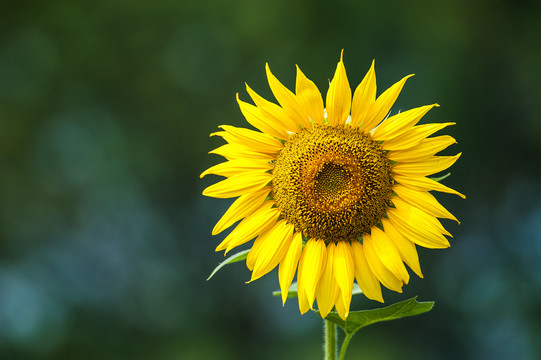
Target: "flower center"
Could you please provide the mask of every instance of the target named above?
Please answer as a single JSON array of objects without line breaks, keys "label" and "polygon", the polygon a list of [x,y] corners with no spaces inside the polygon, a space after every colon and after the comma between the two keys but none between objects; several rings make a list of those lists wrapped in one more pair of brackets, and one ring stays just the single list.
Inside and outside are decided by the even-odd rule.
[{"label": "flower center", "polygon": [[349,170],[340,165],[332,163],[326,163],[315,177],[314,182],[314,188],[316,196],[320,198],[324,201],[332,201],[336,199],[340,199],[350,191],[351,183],[351,174]]},{"label": "flower center", "polygon": [[392,186],[391,165],[384,150],[367,134],[348,125],[332,127],[328,125],[315,125],[300,131],[285,142],[284,147],[277,157],[273,174],[273,195],[283,216],[308,238],[316,238],[331,242],[359,239],[363,234],[370,233],[370,228],[378,224],[385,214],[392,195]]}]

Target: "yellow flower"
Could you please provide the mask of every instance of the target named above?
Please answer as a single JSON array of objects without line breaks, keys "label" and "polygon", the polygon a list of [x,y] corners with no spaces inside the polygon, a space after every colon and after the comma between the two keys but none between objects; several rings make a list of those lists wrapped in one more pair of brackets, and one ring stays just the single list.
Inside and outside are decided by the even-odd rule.
[{"label": "yellow flower", "polygon": [[428,137],[453,123],[415,125],[436,103],[387,116],[409,75],[403,78],[376,98],[376,83],[374,63],[352,96],[341,56],[326,96],[326,109],[318,88],[297,68],[295,94],[281,84],[266,65],[269,85],[280,106],[265,100],[247,86],[247,90],[256,106],[237,99],[241,111],[249,123],[261,132],[224,125],[215,135],[221,136],[228,143],[210,152],[224,157],[228,160],[210,168],[200,175],[216,174],[227,178],[203,190],[204,195],[219,198],[238,197],[215,226],[212,233],[216,235],[242,219],[217,247],[216,251],[227,251],[256,238],[245,262],[252,273],[251,282],[277,267],[283,303],[296,272],[299,306],[302,314],[312,308],[315,300],[323,318],[335,307],[341,318],[348,317],[354,279],[368,298],[383,302],[380,284],[399,293],[410,278],[405,264],[422,278],[416,245],[428,248],[445,248],[450,246],[445,236],[451,236],[437,218],[457,219],[429,193],[434,190],[465,196],[427,177],[450,167],[461,156],[434,156],[440,151],[457,142],[450,136]]}]

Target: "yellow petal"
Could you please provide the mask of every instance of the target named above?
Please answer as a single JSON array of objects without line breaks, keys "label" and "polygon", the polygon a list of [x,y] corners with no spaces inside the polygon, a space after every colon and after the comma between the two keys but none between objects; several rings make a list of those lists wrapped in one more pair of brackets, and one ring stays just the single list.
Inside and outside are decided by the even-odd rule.
[{"label": "yellow petal", "polygon": [[419,277],[423,278],[420,266],[419,259],[415,246],[415,244],[405,238],[392,224],[388,219],[383,219],[382,223],[386,234],[396,247],[397,248],[401,258]]},{"label": "yellow petal", "polygon": [[425,217],[430,216],[416,208],[410,206],[393,209],[391,207],[387,212],[389,219],[396,229],[408,239],[418,245],[428,248],[446,248],[450,246],[448,240],[442,235],[440,230],[430,221]]},{"label": "yellow petal", "polygon": [[[260,240],[259,242],[254,241],[254,243],[250,249],[248,255],[246,259],[246,266],[251,272],[254,268],[255,263],[261,251],[261,249],[263,244]],[[266,230],[259,232],[258,236],[270,231],[273,229],[276,223],[274,223],[270,228],[269,226]]]},{"label": "yellow petal", "polygon": [[357,127],[366,119],[368,112],[375,101],[376,95],[376,79],[374,67],[375,62],[372,61],[371,67],[355,91],[353,97],[351,113],[351,124],[353,127]]},{"label": "yellow petal", "polygon": [[295,132],[299,132],[299,126],[296,119],[290,117],[288,113],[281,107],[265,99],[260,96],[247,85],[246,84],[246,89],[250,96],[261,112],[265,119],[271,119],[273,123],[277,123],[281,124],[281,127],[287,131]]},{"label": "yellow petal", "polygon": [[435,197],[426,191],[419,191],[413,190],[401,184],[398,184],[393,187],[393,190],[400,198],[430,215],[441,218],[445,218],[454,220],[458,222],[458,220],[437,201]]},{"label": "yellow petal", "polygon": [[276,99],[290,118],[295,120],[298,123],[305,127],[310,127],[309,119],[303,117],[301,107],[298,102],[294,94],[289,90],[271,73],[269,66],[267,62],[266,67],[267,78],[269,85]]},{"label": "yellow petal", "polygon": [[425,114],[434,107],[440,106],[437,104],[433,104],[431,105],[423,106],[399,113],[384,120],[375,130],[372,137],[375,141],[387,140],[395,137],[401,135],[404,131],[408,130],[418,123]]},{"label": "yellow petal", "polygon": [[426,222],[430,224],[435,228],[442,234],[452,236],[441,224],[437,218],[431,215],[430,215],[416,207],[408,203],[399,197],[395,196],[391,199],[397,210],[403,210],[406,212],[414,212],[418,218],[422,218]]},{"label": "yellow petal", "polygon": [[449,146],[456,143],[456,141],[453,137],[446,135],[423,139],[418,145],[408,149],[391,151],[387,154],[389,159],[398,162],[407,162],[416,161],[428,158],[443,150]]},{"label": "yellow petal", "polygon": [[352,251],[350,244],[344,241],[339,241],[336,246],[336,250],[334,256],[335,279],[340,289],[341,297],[346,312],[345,317],[349,312],[352,294],[352,289],[355,273],[355,269]]},{"label": "yellow petal", "polygon": [[376,300],[383,303],[383,299],[381,290],[380,283],[370,269],[365,257],[363,246],[357,241],[352,241],[351,243],[355,264],[355,276],[358,284],[365,296],[372,300]]},{"label": "yellow petal", "polygon": [[294,226],[291,224],[287,224],[286,220],[280,220],[272,229],[259,236],[254,243],[258,241],[262,243],[259,253],[255,261],[251,279],[250,281],[254,281],[274,269],[282,260],[287,252],[293,236]]},{"label": "yellow petal", "polygon": [[261,234],[273,226],[276,222],[280,213],[279,209],[271,207],[275,203],[272,201],[267,201],[257,210],[249,216],[242,220],[232,231],[226,238],[224,241],[229,241],[226,250],[226,254],[232,249],[249,241]]},{"label": "yellow petal", "polygon": [[351,89],[347,77],[343,61],[343,50],[341,56],[341,57],[330,85],[326,98],[326,107],[327,115],[330,125],[334,126],[345,123],[349,115],[351,107]]},{"label": "yellow petal", "polygon": [[241,111],[244,116],[249,123],[256,128],[265,133],[280,139],[288,139],[289,137],[287,130],[283,124],[270,117],[264,115],[259,108],[253,105],[247,103],[240,100],[237,92],[236,98]]},{"label": "yellow petal", "polygon": [[395,276],[406,284],[409,282],[409,275],[403,263],[399,253],[395,245],[382,230],[374,226],[371,230],[371,242],[377,255],[385,267],[392,272]]},{"label": "yellow petal", "polygon": [[268,173],[259,171],[249,171],[251,172],[246,172],[232,176],[208,187],[203,191],[203,195],[218,198],[228,198],[235,197],[260,190],[272,180],[272,175]]},{"label": "yellow petal", "polygon": [[382,143],[382,148],[385,150],[402,150],[407,149],[413,147],[417,145],[424,139],[436,132],[448,126],[456,124],[451,122],[449,123],[425,124],[416,126],[402,134],[401,135],[389,140]]},{"label": "yellow petal", "polygon": [[303,113],[302,118],[309,118],[317,124],[323,124],[324,116],[324,106],[321,94],[316,85],[304,75],[297,65],[296,90],[296,94],[298,101]]},{"label": "yellow petal", "polygon": [[374,247],[373,242],[370,235],[363,235],[363,247],[365,256],[368,264],[372,272],[378,279],[383,285],[392,290],[401,293],[402,291],[402,286],[403,282],[398,278],[390,271],[387,268],[381,261]]},{"label": "yellow petal", "polygon": [[247,159],[263,160],[270,161],[275,159],[275,155],[256,152],[245,146],[240,145],[236,144],[227,144],[219,147],[209,152],[210,153],[219,155],[224,157],[228,160]]},{"label": "yellow petal", "polygon": [[361,130],[368,131],[372,130],[376,126],[382,121],[389,112],[401,91],[407,79],[414,75],[413,74],[405,77],[398,82],[393,85],[379,96],[370,108],[369,112],[366,116],[366,120],[362,122],[361,126]]},{"label": "yellow petal", "polygon": [[415,177],[422,177],[440,172],[448,168],[454,164],[458,159],[461,155],[461,153],[454,156],[434,156],[428,159],[414,162],[402,162],[395,164],[392,168],[393,172],[406,176]]},{"label": "yellow petal", "polygon": [[392,176],[396,182],[405,186],[411,189],[421,191],[435,191],[449,193],[457,195],[465,199],[466,196],[453,189],[450,188],[434,180],[425,177],[419,178],[414,178],[398,175],[400,174],[396,174]]},{"label": "yellow petal", "polygon": [[235,160],[227,161],[216,165],[204,171],[200,176],[200,179],[207,175],[211,174],[228,177],[241,173],[248,171],[258,170],[262,170],[264,172],[273,169],[274,167],[269,160],[265,159],[264,160],[258,159],[237,159]]},{"label": "yellow petal", "polygon": [[302,254],[305,250],[306,246],[305,246],[299,260],[297,276],[297,290],[299,309],[302,315],[312,308],[312,303],[309,302],[306,292],[306,288],[303,282],[303,278],[301,275],[301,270],[304,266],[304,260]]},{"label": "yellow petal", "polygon": [[[347,318],[349,314],[349,306],[347,309],[344,305],[343,301],[339,300],[340,301],[337,301],[335,306],[336,308],[336,310],[341,319],[345,321]],[[342,297],[341,293],[340,295],[339,293],[339,297]]]},{"label": "yellow petal", "polygon": [[221,251],[227,249],[228,246],[230,242],[231,238],[227,238],[227,236],[215,249],[216,252]]},{"label": "yellow petal", "polygon": [[298,231],[293,237],[290,244],[286,254],[280,263],[279,268],[279,280],[281,291],[283,304],[285,304],[287,298],[289,287],[290,287],[296,271],[299,259],[301,255],[302,249],[302,233]]},{"label": "yellow petal", "polygon": [[336,245],[334,243],[330,243],[327,247],[327,251],[326,266],[317,288],[316,294],[318,307],[321,317],[325,318],[332,309],[337,300],[339,293],[339,288],[335,279],[334,266]]},{"label": "yellow petal", "polygon": [[224,130],[223,134],[219,134],[229,143],[236,143],[250,148],[257,152],[261,152],[270,154],[274,154],[280,151],[283,147],[282,143],[272,136],[267,134],[243,128],[226,125],[219,126]]},{"label": "yellow petal", "polygon": [[298,273],[298,292],[303,291],[306,295],[308,302],[311,308],[315,298],[316,290],[320,279],[325,268],[326,260],[326,249],[325,242],[321,240],[310,239],[306,244],[304,248],[300,259]]},{"label": "yellow petal", "polygon": [[251,214],[259,208],[269,193],[273,189],[270,187],[265,187],[255,192],[243,195],[236,199],[216,224],[212,231],[212,235],[216,235],[229,227],[239,220]]},{"label": "yellow petal", "polygon": [[[307,312],[312,306],[308,301],[308,299],[305,291],[300,291],[298,290],[302,288],[300,284],[299,279],[297,283],[298,293],[298,300],[299,308],[301,315]],[[299,263],[299,269],[300,267],[300,261]],[[297,278],[298,280],[298,275]]]}]

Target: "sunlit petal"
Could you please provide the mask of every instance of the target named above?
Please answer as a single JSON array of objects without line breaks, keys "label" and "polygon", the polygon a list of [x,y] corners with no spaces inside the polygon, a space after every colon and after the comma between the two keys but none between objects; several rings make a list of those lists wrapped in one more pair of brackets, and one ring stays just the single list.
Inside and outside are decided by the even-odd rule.
[{"label": "sunlit petal", "polygon": [[371,67],[355,91],[353,96],[351,114],[351,125],[354,127],[358,127],[362,122],[366,120],[368,112],[375,101],[376,95],[376,79],[374,67],[376,61],[372,61]]},{"label": "sunlit petal", "polygon": [[279,280],[283,304],[285,304],[288,295],[288,291],[294,277],[301,254],[302,250],[302,233],[298,232],[293,237],[291,241],[288,249],[284,257],[280,263],[279,268]]},{"label": "sunlit petal", "polygon": [[343,62],[343,51],[341,58],[338,64],[333,78],[330,84],[326,99],[326,105],[327,117],[331,125],[335,126],[340,124],[344,124],[349,115],[351,107],[351,91]]},{"label": "sunlit petal", "polygon": [[297,65],[296,91],[296,95],[299,103],[302,109],[303,115],[302,114],[303,119],[308,118],[318,124],[323,124],[324,116],[324,106],[322,97],[320,92],[314,83],[307,78]]}]

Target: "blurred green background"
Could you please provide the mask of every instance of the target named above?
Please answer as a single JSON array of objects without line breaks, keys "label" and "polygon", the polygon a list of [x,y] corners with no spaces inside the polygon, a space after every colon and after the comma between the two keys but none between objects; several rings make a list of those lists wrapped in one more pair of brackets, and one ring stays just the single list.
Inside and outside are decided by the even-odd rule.
[{"label": "blurred green background", "polygon": [[[419,295],[420,301],[435,300],[437,305],[429,314],[365,328],[352,340],[348,359],[541,359],[541,128],[539,106],[541,98],[541,3],[518,1],[325,1],[81,1],[55,0],[2,2],[0,26],[0,359],[321,359],[321,320],[312,312],[300,317],[295,299],[284,306],[269,293],[279,287],[276,271],[251,285],[245,265],[230,266],[206,283],[205,278],[224,256],[213,251],[224,235],[212,237],[210,231],[231,201],[204,198],[200,192],[218,178],[198,179],[201,172],[221,159],[206,153],[222,143],[207,136],[221,124],[247,126],[235,102],[235,92],[247,101],[244,82],[271,100],[263,67],[267,60],[276,76],[293,89],[296,63],[325,93],[342,49],[351,86],[358,84],[375,58],[379,93],[406,74],[415,73],[394,107],[394,111],[437,102],[441,105],[422,121],[458,123],[447,131],[459,140],[447,153],[464,152],[445,183],[468,195],[467,201],[444,193],[438,197],[462,222],[461,226],[449,221],[444,223],[454,236],[450,250],[419,250],[425,279],[413,277],[403,294],[383,293],[388,303]],[[355,298],[352,309],[370,308],[378,305],[361,297]]]}]

